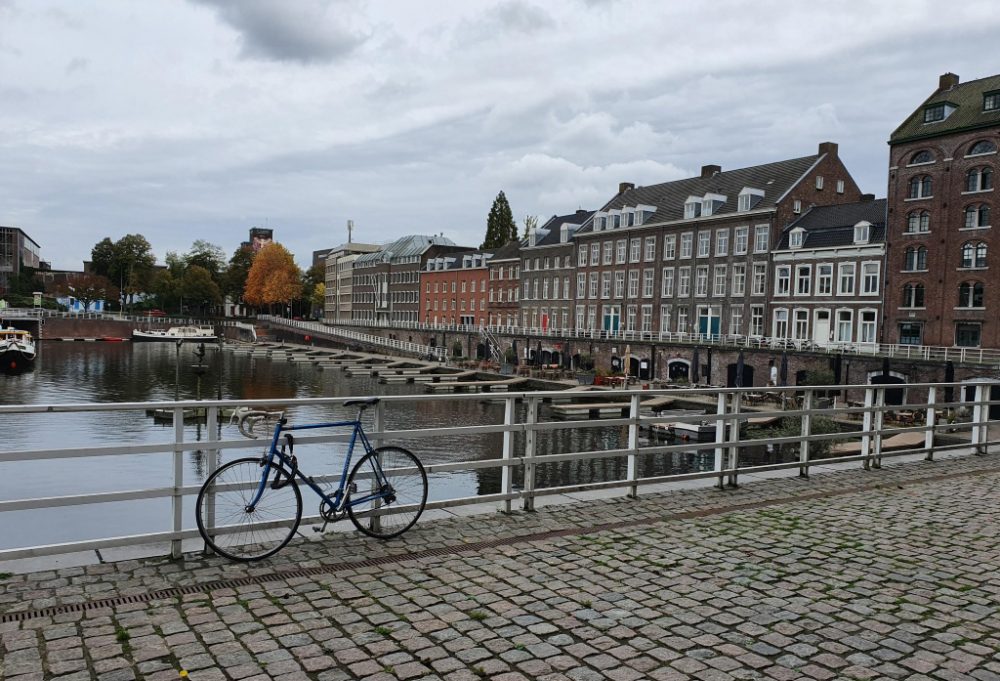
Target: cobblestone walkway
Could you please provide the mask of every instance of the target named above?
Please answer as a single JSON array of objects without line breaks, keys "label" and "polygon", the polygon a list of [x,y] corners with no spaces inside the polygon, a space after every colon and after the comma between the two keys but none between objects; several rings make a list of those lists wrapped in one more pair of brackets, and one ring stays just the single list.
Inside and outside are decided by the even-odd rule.
[{"label": "cobblestone walkway", "polygon": [[[26,575],[5,575],[0,584],[0,676],[5,679],[177,679],[183,669],[191,680],[468,679],[704,679],[953,679],[1000,680],[1000,457],[995,456],[893,465],[877,471],[840,471],[811,478],[761,481],[727,492],[704,489],[546,508],[531,514],[495,515],[422,523],[403,540],[386,545],[347,534],[296,543],[271,563],[249,567],[194,555],[181,560],[132,561]],[[350,558],[384,560],[377,566],[350,564]]]}]

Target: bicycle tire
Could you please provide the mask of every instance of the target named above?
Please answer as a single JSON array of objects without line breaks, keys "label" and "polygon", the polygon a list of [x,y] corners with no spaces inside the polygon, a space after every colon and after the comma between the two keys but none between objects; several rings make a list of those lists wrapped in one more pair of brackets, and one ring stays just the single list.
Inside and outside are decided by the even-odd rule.
[{"label": "bicycle tire", "polygon": [[[260,499],[252,512],[246,510],[247,503],[256,491],[261,475],[260,458],[241,458],[223,465],[206,480],[198,494],[196,505],[196,518],[198,529],[207,546],[220,555],[232,560],[250,562],[264,559],[281,550],[293,537],[301,521],[303,506],[301,492],[295,480],[275,490],[271,483],[274,475],[289,476],[288,470],[272,464],[270,478]],[[227,532],[211,534],[205,527],[209,524],[207,499],[214,493],[214,527],[224,526]],[[293,509],[294,517],[287,516]],[[266,524],[271,527],[256,527]]]},{"label": "bicycle tire", "polygon": [[[428,486],[426,473],[419,459],[411,452],[403,448],[389,446],[373,450],[361,458],[354,467],[348,479],[348,494],[345,502],[348,515],[357,529],[366,535],[381,539],[388,539],[399,536],[413,526],[422,513],[426,503]],[[351,494],[363,497],[372,494],[371,481],[377,455],[381,457],[381,468],[388,484],[392,489],[392,499],[386,503],[381,497],[355,506],[351,502]],[[415,505],[415,509],[396,513],[376,513],[380,508]],[[400,471],[401,467],[412,470]]]}]

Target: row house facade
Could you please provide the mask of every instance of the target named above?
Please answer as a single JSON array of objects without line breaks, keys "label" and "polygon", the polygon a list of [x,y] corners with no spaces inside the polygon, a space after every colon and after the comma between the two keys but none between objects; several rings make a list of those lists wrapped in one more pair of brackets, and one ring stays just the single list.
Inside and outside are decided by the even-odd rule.
[{"label": "row house facade", "polygon": [[886,200],[867,195],[860,202],[813,207],[784,229],[772,254],[772,282],[770,288],[770,325],[766,332],[770,337],[811,343],[817,346],[871,344],[878,342],[880,326],[883,320],[882,299],[884,279]]},{"label": "row house facade", "polygon": [[493,328],[512,328],[519,326],[520,272],[521,268],[520,253],[522,242],[515,239],[494,252],[488,263],[489,270],[487,324]]},{"label": "row house facade", "polygon": [[419,322],[421,300],[420,275],[428,259],[466,249],[439,235],[410,235],[398,239],[377,252],[362,254],[353,262],[352,321],[390,325]]},{"label": "row house facade", "polygon": [[1000,282],[996,273],[1000,270],[1000,236],[991,226],[998,207],[994,182],[998,168],[997,150],[1000,145],[1000,74],[962,84],[957,74],[942,74],[936,90],[891,134],[888,194],[889,249],[887,259],[890,281],[885,297],[888,319],[883,340],[889,343],[1000,348]]},{"label": "row house facade", "polygon": [[489,262],[494,254],[486,251],[453,252],[427,259],[420,278],[422,294],[419,321],[425,323],[455,325],[486,325],[488,318],[487,310]]},{"label": "row house facade", "polygon": [[767,335],[771,253],[784,227],[811,207],[860,201],[861,192],[840,159],[837,144],[824,141],[814,155],[730,171],[706,164],[700,176],[641,188],[623,182],[617,195],[575,233],[575,327],[613,332],[732,334]]},{"label": "row house facade", "polygon": [[520,319],[522,328],[539,329],[544,332],[569,330],[573,328],[574,293],[572,289],[575,271],[573,236],[593,216],[593,211],[579,210],[572,214],[552,217],[543,225],[530,230],[520,250],[521,291],[520,300]]}]

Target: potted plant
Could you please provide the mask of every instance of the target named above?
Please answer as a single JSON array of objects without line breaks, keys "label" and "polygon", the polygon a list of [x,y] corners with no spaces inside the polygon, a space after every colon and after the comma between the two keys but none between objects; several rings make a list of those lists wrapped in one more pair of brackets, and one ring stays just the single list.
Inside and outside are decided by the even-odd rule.
[{"label": "potted plant", "polygon": [[594,370],[594,361],[590,354],[583,354],[579,356],[577,367],[576,379],[580,385],[594,385],[596,374]]}]

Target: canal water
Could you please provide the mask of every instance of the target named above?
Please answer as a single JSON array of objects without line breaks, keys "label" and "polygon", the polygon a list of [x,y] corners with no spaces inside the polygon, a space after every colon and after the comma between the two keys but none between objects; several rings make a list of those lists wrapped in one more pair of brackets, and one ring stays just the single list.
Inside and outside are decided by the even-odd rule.
[{"label": "canal water", "polygon": [[[202,376],[192,369],[198,362],[194,346],[151,343],[45,343],[34,371],[16,376],[0,376],[0,404],[51,404],[212,399],[275,399],[344,396],[423,394],[422,384],[382,385],[369,376],[346,377],[341,370],[321,371],[311,365],[242,356],[210,347],[203,361],[208,368]],[[0,462],[0,501],[170,487],[174,484],[171,454],[158,454]],[[169,530],[171,519],[169,498],[0,513],[0,549]],[[132,412],[0,415],[0,451],[71,449],[117,444],[172,443],[173,426],[137,410]],[[385,410],[388,430],[502,424],[503,403],[485,394],[480,400],[395,403]],[[502,434],[495,433],[393,441],[413,450],[426,464],[500,457]],[[626,445],[627,429],[607,426],[546,431],[538,436],[538,454],[615,449]],[[540,488],[625,478],[624,458],[566,462],[539,466],[536,478]],[[433,474],[429,493],[432,500],[487,494],[500,491],[500,469]],[[641,476],[710,469],[714,460],[712,448],[695,452],[660,454],[640,458]],[[343,468],[344,444],[316,444],[296,449],[301,468],[311,475],[336,474]],[[337,405],[301,405],[288,410],[292,424],[353,418],[356,412]],[[185,454],[184,485],[198,485],[204,479],[208,454],[195,446]],[[185,424],[185,441],[206,442],[208,424],[193,422]],[[777,462],[779,454],[762,450],[743,453],[743,463]],[[184,527],[194,528],[194,497],[185,497]],[[220,439],[237,439],[236,427],[227,423],[218,425]],[[255,449],[223,451],[223,461],[255,453]],[[306,513],[313,513],[319,501],[308,490],[304,495]],[[547,406],[542,407],[541,420],[552,420]]]}]

